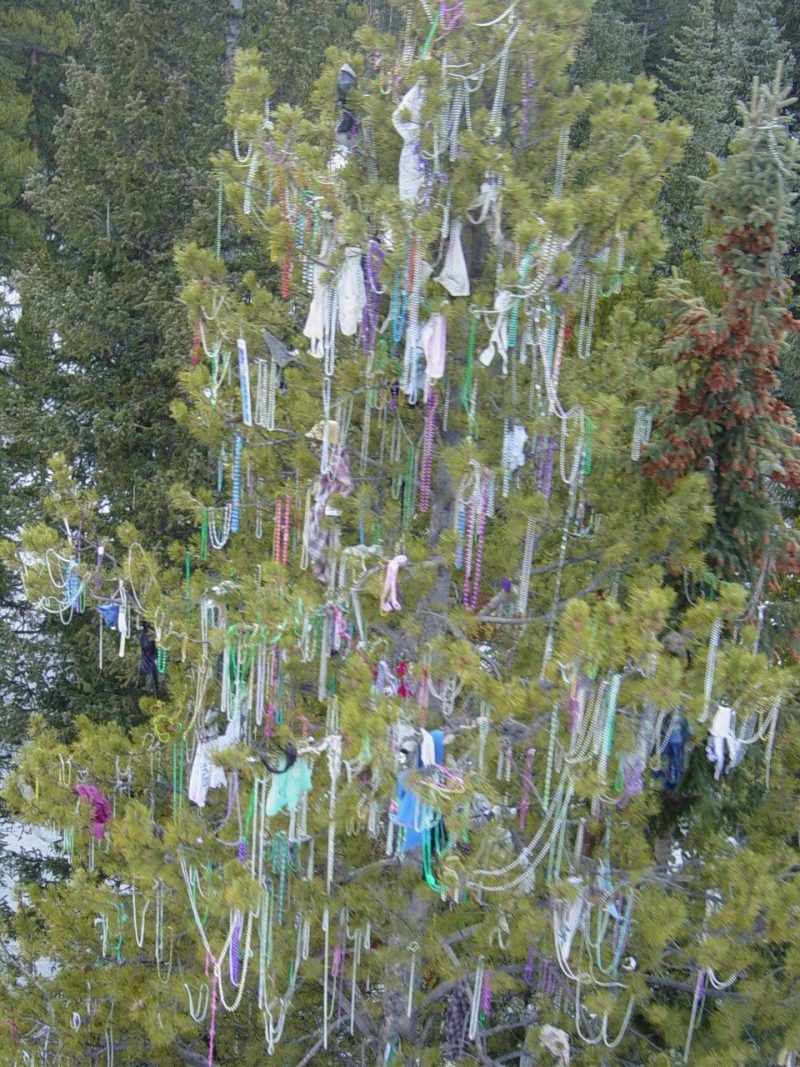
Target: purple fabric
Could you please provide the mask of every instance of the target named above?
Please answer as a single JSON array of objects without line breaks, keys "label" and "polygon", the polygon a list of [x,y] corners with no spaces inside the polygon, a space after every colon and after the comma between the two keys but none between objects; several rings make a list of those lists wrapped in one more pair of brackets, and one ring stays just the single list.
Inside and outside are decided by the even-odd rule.
[{"label": "purple fabric", "polygon": [[75,794],[88,801],[92,806],[93,811],[92,832],[95,839],[99,840],[103,838],[106,824],[111,818],[112,811],[110,803],[106,797],[93,785],[81,783],[74,787]]}]

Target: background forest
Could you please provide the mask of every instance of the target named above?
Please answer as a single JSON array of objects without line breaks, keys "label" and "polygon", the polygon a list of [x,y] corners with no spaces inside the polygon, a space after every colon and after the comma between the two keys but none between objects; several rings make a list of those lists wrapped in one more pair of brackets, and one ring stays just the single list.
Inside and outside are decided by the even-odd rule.
[{"label": "background forest", "polygon": [[40,826],[53,848],[2,851],[0,1062],[11,1064],[572,1064],[794,1064],[800,1054],[798,641],[800,334],[797,324],[800,8],[773,0],[475,0],[345,3],[334,0],[8,0],[0,12],[0,709],[5,777],[3,823]]}]

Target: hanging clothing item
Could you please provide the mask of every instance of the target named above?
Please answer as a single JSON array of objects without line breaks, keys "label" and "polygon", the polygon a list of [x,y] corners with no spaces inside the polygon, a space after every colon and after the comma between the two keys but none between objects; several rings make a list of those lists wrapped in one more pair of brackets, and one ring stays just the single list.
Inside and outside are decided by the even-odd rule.
[{"label": "hanging clothing item", "polygon": [[570,1061],[570,1047],[568,1034],[564,1031],[550,1025],[543,1025],[540,1030],[540,1044],[553,1054],[559,1067],[569,1067]]},{"label": "hanging clothing item", "polygon": [[372,690],[376,695],[387,696],[396,696],[398,692],[399,684],[398,680],[392,672],[388,664],[385,660],[381,660],[375,672],[374,681]]},{"label": "hanging clothing item", "polygon": [[97,609],[103,621],[108,628],[113,630],[117,630],[118,626],[120,610],[120,605],[116,603],[113,602],[99,605]]},{"label": "hanging clothing item", "polygon": [[[572,944],[584,913],[585,899],[582,889],[577,896],[571,899],[558,901],[555,905],[554,924],[554,931],[558,946],[560,956],[566,962],[569,958]],[[577,887],[582,885],[582,880],[578,877],[570,877],[568,880],[570,884]]]},{"label": "hanging clothing item", "polygon": [[270,817],[276,815],[284,809],[291,811],[295,810],[300,801],[302,795],[310,791],[312,782],[310,768],[305,760],[301,758],[296,760],[286,772],[272,775],[272,780],[266,802],[266,815]]},{"label": "hanging clothing item", "polygon": [[321,359],[325,356],[325,339],[330,326],[328,321],[333,300],[334,290],[330,285],[325,284],[323,280],[329,269],[329,261],[332,250],[331,238],[325,237],[322,242],[318,259],[313,268],[313,293],[303,333],[309,341],[310,353],[314,358]]},{"label": "hanging clothing item", "polygon": [[159,693],[157,659],[157,645],[155,639],[152,635],[150,624],[143,621],[140,636],[140,643],[141,653],[139,669],[140,675],[144,675],[146,688],[152,685],[152,691],[157,697]]},{"label": "hanging clothing item", "polygon": [[200,807],[205,807],[208,791],[226,785],[226,772],[214,762],[212,756],[229,748],[239,740],[241,731],[240,717],[236,715],[228,724],[224,734],[211,740],[198,742],[191,770],[188,788],[188,799]]},{"label": "hanging clothing item", "polygon": [[495,297],[493,312],[495,316],[495,323],[491,333],[488,344],[479,357],[481,364],[485,366],[490,366],[496,354],[500,355],[502,362],[502,371],[505,376],[508,371],[508,330],[510,313],[513,301],[513,294],[507,290],[499,290]]},{"label": "hanging clothing item", "polygon": [[441,272],[434,280],[440,283],[452,297],[468,296],[470,292],[470,281],[462,245],[461,236],[463,225],[462,221],[456,220],[451,225],[448,246]]},{"label": "hanging clothing item", "polygon": [[401,611],[401,604],[398,597],[397,582],[399,569],[408,563],[407,556],[401,554],[394,557],[386,564],[386,569],[380,605],[381,612]]},{"label": "hanging clothing item", "polygon": [[[442,819],[442,814],[430,805],[425,803],[407,787],[407,771],[399,773],[396,789],[394,811],[389,813],[389,818],[394,824],[405,828],[405,851],[420,847],[423,833],[432,830]],[[434,764],[444,764],[444,732],[437,729],[429,732],[433,745]],[[421,746],[417,748],[416,765],[417,769],[423,768]]]},{"label": "hanging clothing item", "polygon": [[79,783],[74,788],[75,793],[81,798],[87,800],[92,808],[92,821],[91,828],[93,837],[97,840],[103,839],[106,824],[111,820],[112,810],[110,802],[95,786],[85,783]]},{"label": "hanging clothing item", "polygon": [[423,728],[421,731],[421,739],[419,751],[419,756],[422,767],[428,767],[436,763],[436,748],[432,733]]},{"label": "hanging clothing item", "polygon": [[515,424],[505,434],[503,446],[503,456],[509,472],[513,473],[525,464],[525,445],[529,437],[523,425]]},{"label": "hanging clothing item", "polygon": [[739,750],[739,744],[733,732],[733,725],[735,714],[732,708],[723,703],[718,705],[710,727],[707,748],[708,759],[715,764],[715,782],[720,779],[725,768],[725,753],[726,745],[730,762],[735,761]]},{"label": "hanging clothing item", "polygon": [[436,313],[426,322],[421,331],[421,347],[424,353],[426,361],[426,376],[432,380],[439,380],[444,376],[446,356],[447,324],[446,316],[441,313]]},{"label": "hanging clothing item", "polygon": [[498,214],[498,205],[499,193],[497,181],[486,179],[481,183],[479,195],[467,207],[467,217],[473,225],[480,225],[489,219],[490,214],[494,215]]},{"label": "hanging clothing item", "polygon": [[347,497],[353,492],[354,484],[349,469],[345,450],[341,450],[332,457],[328,469],[320,478],[316,497],[309,517],[307,550],[312,569],[317,578],[323,582],[327,581],[329,570],[328,550],[332,533],[323,526],[328,501],[335,493]]},{"label": "hanging clothing item", "polygon": [[671,723],[667,740],[666,751],[667,761],[666,788],[671,789],[677,786],[683,771],[684,748],[689,735],[688,721],[682,716],[675,716]]},{"label": "hanging clothing item", "polygon": [[361,261],[361,249],[356,247],[347,247],[343,264],[338,275],[337,286],[339,321],[339,329],[344,336],[354,336],[362,319],[363,312],[367,302],[366,290]]},{"label": "hanging clothing item", "polygon": [[424,96],[421,85],[418,81],[404,96],[393,113],[392,122],[396,131],[404,141],[400,156],[398,188],[400,199],[404,201],[414,201],[418,199],[424,180],[424,172],[419,151],[419,142],[421,131],[421,112]]}]

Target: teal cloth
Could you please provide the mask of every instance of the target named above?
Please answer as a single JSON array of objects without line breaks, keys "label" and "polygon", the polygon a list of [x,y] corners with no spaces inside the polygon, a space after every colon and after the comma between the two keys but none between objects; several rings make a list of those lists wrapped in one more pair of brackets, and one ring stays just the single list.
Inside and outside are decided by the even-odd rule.
[{"label": "teal cloth", "polygon": [[266,816],[273,816],[285,809],[291,811],[295,809],[304,793],[309,791],[312,783],[310,767],[304,759],[299,758],[288,771],[272,775],[272,780],[266,803]]}]

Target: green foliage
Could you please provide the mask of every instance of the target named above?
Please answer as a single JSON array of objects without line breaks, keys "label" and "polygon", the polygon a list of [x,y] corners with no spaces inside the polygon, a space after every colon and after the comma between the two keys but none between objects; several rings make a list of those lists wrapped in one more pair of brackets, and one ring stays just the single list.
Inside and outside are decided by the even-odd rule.
[{"label": "green foliage", "polygon": [[665,284],[663,301],[668,329],[662,350],[677,366],[675,407],[665,411],[662,430],[649,461],[651,472],[668,480],[692,469],[707,469],[714,496],[716,517],[709,544],[709,561],[718,572],[755,582],[759,566],[772,567],[778,554],[784,567],[797,554],[793,535],[786,529],[771,484],[795,490],[800,486],[800,440],[791,411],[777,398],[780,358],[787,334],[798,327],[788,308],[789,286],[783,267],[794,220],[792,185],[797,175],[799,149],[784,125],[785,98],[777,81],[774,91],[757,86],[749,109],[742,108],[742,126],[734,139],[728,160],[704,183],[705,217],[708,233],[709,274],[721,293],[718,306],[710,305],[677,277]]},{"label": "green foliage", "polygon": [[[660,122],[651,84],[626,59],[622,83],[572,82],[588,5],[520,0],[505,101],[492,123],[493,94],[508,28],[489,2],[468,3],[466,23],[438,36],[416,8],[399,41],[390,22],[361,29],[348,52],[333,39],[317,85],[300,108],[311,66],[264,64],[252,48],[239,53],[226,111],[236,150],[221,150],[211,85],[223,61],[224,34],[201,34],[193,19],[222,19],[202,4],[169,13],[195,46],[212,52],[196,123],[188,129],[190,50],[165,33],[159,5],[134,2],[115,25],[111,8],[97,2],[87,48],[96,61],[71,72],[53,180],[38,183],[35,198],[61,240],[53,262],[27,279],[46,330],[65,427],[53,431],[46,515],[9,548],[32,603],[78,615],[77,640],[96,651],[96,606],[119,597],[152,625],[167,667],[158,691],[140,699],[140,722],[95,713],[102,682],[86,681],[85,715],[71,714],[71,736],[37,716],[4,791],[11,811],[24,822],[55,827],[72,871],[62,883],[33,887],[7,928],[18,949],[2,952],[2,1007],[26,1052],[40,1050],[44,1031],[59,1062],[80,1064],[108,1054],[130,1064],[208,1063],[222,1064],[380,1062],[445,1063],[445,1021],[460,989],[491,971],[492,1009],[479,1024],[483,1062],[509,1062],[524,1048],[545,1064],[538,1028],[546,1022],[569,1033],[576,1062],[642,1064],[689,1062],[760,1064],[795,1045],[796,780],[800,765],[792,669],[758,653],[757,590],[706,578],[705,547],[727,520],[705,472],[688,465],[662,490],[643,475],[630,447],[637,408],[666,411],[682,383],[647,298],[664,245],[656,215],[663,176],[676,164],[688,132],[675,118]],[[471,295],[449,299],[435,281],[421,286],[422,317],[442,311],[448,330],[446,383],[439,383],[431,507],[422,507],[412,446],[421,448],[426,410],[405,370],[392,280],[408,278],[411,247],[439,268],[447,217],[464,219],[482,183],[502,176],[502,214],[463,226]],[[723,240],[730,219],[776,230],[770,248],[756,250],[740,287],[758,303],[759,329],[786,323],[758,294],[777,285],[789,204],[776,177],[792,153],[782,129],[771,165],[762,113],[741,133],[736,154],[708,185],[720,276],[706,290],[728,300],[739,254]],[[381,340],[367,357],[358,338],[338,337],[334,376],[307,349],[308,276],[325,230],[337,241],[320,280],[335,281],[347,247],[382,238]],[[427,863],[417,848],[387,858],[388,817],[397,798],[399,726],[444,732],[449,779],[411,760],[404,783],[444,816],[449,845]],[[355,484],[322,519],[332,576],[317,577],[304,524],[319,488],[321,399],[326,391]],[[425,203],[401,202],[396,185],[400,142],[391,122],[401,91],[425,78],[420,154],[442,170]],[[471,476],[485,468],[496,476],[475,606],[465,601],[457,518]],[[763,742],[718,783],[703,753],[711,702],[728,698]],[[276,337],[286,347],[274,417],[243,426],[235,342],[246,340],[254,389]],[[550,492],[528,460],[503,483],[503,421],[525,425],[531,443],[562,434]],[[210,758],[229,784],[198,808],[184,795],[195,748],[216,738],[229,719],[242,718],[242,736]],[[509,371],[469,363],[474,308],[477,355],[488,342],[499,287],[519,301]],[[300,747],[313,778],[306,808],[264,816],[264,793],[281,786],[286,741]],[[439,62],[445,44],[452,70],[486,68],[456,151],[440,143],[454,91]],[[360,78],[351,100],[363,138],[335,167],[335,77],[345,60]],[[665,790],[663,759],[677,708],[690,731],[680,780]],[[103,842],[92,843],[90,806],[73,792],[77,783],[95,784],[113,803]],[[242,442],[240,530],[219,537],[231,492],[236,434]],[[563,968],[553,957],[562,918],[579,902],[584,915]],[[398,555],[400,611],[382,608],[386,564]],[[704,328],[721,310],[682,287],[680,298]],[[706,1008],[687,1041],[698,971],[708,973]],[[220,256],[211,249],[217,174],[225,194]],[[535,58],[529,130],[520,132],[528,57]],[[523,544],[536,535],[529,594],[521,601]],[[409,689],[407,696],[376,684],[383,661]],[[109,691],[133,667],[110,650]],[[241,989],[230,982],[232,944],[238,937]],[[184,163],[214,149],[213,172]],[[179,275],[188,330],[171,299]],[[525,981],[533,949],[538,986]],[[640,757],[641,790],[627,761]]]}]

